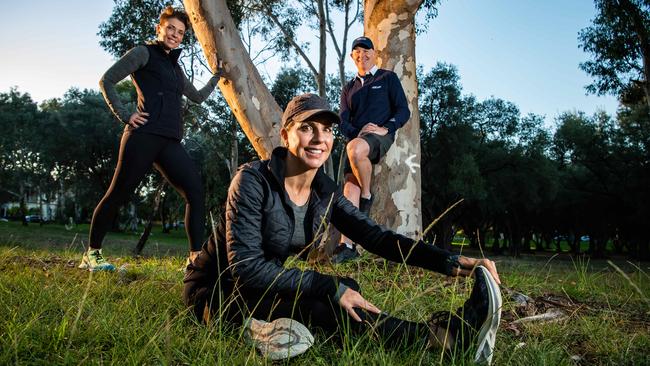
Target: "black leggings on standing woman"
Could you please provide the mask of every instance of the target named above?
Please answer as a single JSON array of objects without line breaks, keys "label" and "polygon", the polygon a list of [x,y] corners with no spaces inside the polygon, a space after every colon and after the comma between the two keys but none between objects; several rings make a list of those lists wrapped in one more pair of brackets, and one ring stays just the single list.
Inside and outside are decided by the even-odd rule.
[{"label": "black leggings on standing woman", "polygon": [[95,209],[91,223],[89,243],[91,248],[99,249],[107,232],[111,227],[113,220],[120,206],[126,202],[153,165],[184,198],[186,202],[185,223],[186,230],[191,250],[200,250],[202,244],[205,218],[205,208],[203,187],[197,168],[179,141],[175,139],[152,134],[129,131],[124,131],[121,141],[118,161],[110,187]]}]

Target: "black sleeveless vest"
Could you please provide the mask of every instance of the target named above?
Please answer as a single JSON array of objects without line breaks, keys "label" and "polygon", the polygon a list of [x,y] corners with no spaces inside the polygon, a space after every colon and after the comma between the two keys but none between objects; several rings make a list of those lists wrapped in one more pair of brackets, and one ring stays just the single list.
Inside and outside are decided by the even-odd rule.
[{"label": "black sleeveless vest", "polygon": [[146,65],[134,72],[132,76],[138,95],[138,111],[149,113],[148,120],[145,125],[137,129],[128,128],[135,132],[149,133],[181,140],[183,133],[183,125],[181,115],[183,84],[183,72],[177,62],[182,49],[174,49],[167,54],[158,43],[146,45],[149,55],[149,59]]}]

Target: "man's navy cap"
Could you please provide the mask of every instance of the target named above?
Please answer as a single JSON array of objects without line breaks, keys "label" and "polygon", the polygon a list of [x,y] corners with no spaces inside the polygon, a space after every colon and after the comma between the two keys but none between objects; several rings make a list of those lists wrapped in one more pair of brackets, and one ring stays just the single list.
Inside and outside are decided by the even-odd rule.
[{"label": "man's navy cap", "polygon": [[340,119],[338,115],[330,109],[330,107],[327,101],[317,95],[308,93],[294,97],[288,104],[282,116],[282,124],[285,128],[291,121],[300,122],[306,121],[318,115],[319,119],[323,118],[333,124],[340,123]]},{"label": "man's navy cap", "polygon": [[356,48],[357,47],[361,47],[367,49],[374,49],[374,48],[372,41],[367,37],[363,36],[355,39],[352,44],[352,49]]}]

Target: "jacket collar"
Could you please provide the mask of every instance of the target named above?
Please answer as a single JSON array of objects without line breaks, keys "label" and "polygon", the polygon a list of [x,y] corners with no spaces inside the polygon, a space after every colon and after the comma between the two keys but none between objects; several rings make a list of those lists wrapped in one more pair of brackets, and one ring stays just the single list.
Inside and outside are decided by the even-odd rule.
[{"label": "jacket collar", "polygon": [[177,48],[172,50],[167,54],[164,47],[158,40],[154,40],[146,43],[149,45],[151,45],[165,56],[169,57],[174,63],[178,63],[177,62],[182,52],[182,48]]},{"label": "jacket collar", "polygon": [[363,81],[363,77],[366,76],[375,76],[375,75],[378,70],[378,69],[377,65],[374,65],[366,74],[362,76],[363,75],[356,74],[356,78],[357,78]]},{"label": "jacket collar", "polygon": [[[276,147],[273,151],[268,164],[268,168],[272,175],[283,190],[284,190],[285,169],[286,165],[286,158],[288,151],[285,147]],[[320,197],[322,197],[333,192],[337,189],[337,186],[333,180],[325,174],[323,167],[318,169],[311,186],[313,191]]]}]

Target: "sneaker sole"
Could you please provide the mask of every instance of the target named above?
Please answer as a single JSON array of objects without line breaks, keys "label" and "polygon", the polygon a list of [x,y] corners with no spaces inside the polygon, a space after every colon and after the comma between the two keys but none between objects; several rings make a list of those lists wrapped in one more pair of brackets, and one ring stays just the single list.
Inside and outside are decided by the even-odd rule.
[{"label": "sneaker sole", "polygon": [[485,363],[490,364],[492,359],[496,334],[500,322],[502,306],[502,300],[500,290],[498,285],[492,276],[486,268],[478,265],[477,270],[485,277],[488,290],[489,302],[488,315],[479,332],[478,337],[478,347],[474,359],[474,363]]},{"label": "sneaker sole", "polygon": [[89,268],[89,271],[93,272],[106,271],[114,272],[115,271],[115,267],[112,265],[109,266],[111,267],[99,267]]},{"label": "sneaker sole", "polygon": [[292,319],[286,318],[280,318],[270,322],[261,321],[251,318],[246,325],[246,334],[261,354],[271,360],[276,360],[287,359],[301,354],[307,351],[314,343],[314,337],[304,325]]},{"label": "sneaker sole", "polygon": [[97,267],[93,268],[86,262],[82,262],[77,268],[87,270],[91,272],[104,271],[115,271],[115,267],[112,265],[105,267]]}]

